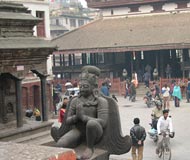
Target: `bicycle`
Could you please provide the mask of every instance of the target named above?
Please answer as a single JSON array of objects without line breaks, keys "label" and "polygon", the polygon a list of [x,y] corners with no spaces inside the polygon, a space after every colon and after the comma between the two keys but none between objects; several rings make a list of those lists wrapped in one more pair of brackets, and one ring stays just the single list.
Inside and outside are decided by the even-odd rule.
[{"label": "bicycle", "polygon": [[162,156],[163,160],[171,160],[171,156],[172,156],[171,152],[170,143],[170,134],[167,132],[166,132],[162,133],[161,147],[159,151],[159,154],[158,155],[160,159]]}]

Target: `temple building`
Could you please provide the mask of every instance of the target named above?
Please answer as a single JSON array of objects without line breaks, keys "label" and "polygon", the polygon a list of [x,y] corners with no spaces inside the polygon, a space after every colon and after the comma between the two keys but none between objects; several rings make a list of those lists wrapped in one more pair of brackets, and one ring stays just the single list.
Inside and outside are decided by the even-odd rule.
[{"label": "temple building", "polygon": [[54,52],[53,67],[53,72],[57,77],[73,79],[78,77],[80,69],[83,65],[95,65],[102,69],[103,77],[108,77],[113,78],[122,76],[122,71],[125,68],[130,76],[134,71],[140,74],[145,72],[145,66],[150,65],[152,69],[157,68],[160,77],[166,77],[166,73],[165,70],[168,63],[172,69],[172,77],[190,77],[190,32],[189,28],[190,22],[190,0],[143,0],[139,1],[133,0],[86,0],[89,8],[101,9],[102,15],[103,17],[88,24],[65,34],[57,38],[53,39],[52,43],[58,46],[58,51]]},{"label": "temple building", "polygon": [[[49,98],[46,97],[49,95],[51,99],[51,93],[50,84],[47,83],[46,79],[48,75],[47,72],[47,59],[50,54],[54,51],[55,47],[51,45],[49,41],[40,38],[33,35],[33,28],[43,20],[42,18],[38,18],[33,16],[28,9],[21,4],[2,1],[0,3],[0,59],[0,124],[6,124],[12,121],[16,121],[16,127],[23,127],[23,114],[28,107],[30,107],[30,104],[34,105],[41,111],[42,115],[42,120],[47,122],[48,118],[48,109],[50,104],[48,104]],[[30,85],[25,85],[28,81]]]}]

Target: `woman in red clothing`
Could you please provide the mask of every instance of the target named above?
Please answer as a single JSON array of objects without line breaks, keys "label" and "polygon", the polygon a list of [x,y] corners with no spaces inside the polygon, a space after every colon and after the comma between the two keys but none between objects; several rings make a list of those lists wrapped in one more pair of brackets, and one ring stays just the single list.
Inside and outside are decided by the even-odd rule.
[{"label": "woman in red clothing", "polygon": [[63,101],[62,107],[60,109],[59,114],[59,118],[58,120],[61,124],[63,122],[66,109],[68,101],[68,99],[66,96]]}]

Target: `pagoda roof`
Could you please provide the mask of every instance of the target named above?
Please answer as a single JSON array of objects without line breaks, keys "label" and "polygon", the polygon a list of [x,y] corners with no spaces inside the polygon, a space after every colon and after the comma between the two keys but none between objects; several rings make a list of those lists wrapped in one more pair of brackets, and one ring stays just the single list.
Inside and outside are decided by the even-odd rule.
[{"label": "pagoda roof", "polygon": [[36,20],[37,22],[41,20],[41,18],[39,18],[35,17],[30,14],[26,13],[22,13],[8,12],[0,12],[0,19],[5,20],[6,19],[11,20],[9,19],[14,20]]},{"label": "pagoda roof", "polygon": [[59,54],[60,52],[73,53],[86,53],[109,52],[134,51],[149,50],[171,49],[190,48],[190,28],[189,30],[190,22],[190,13],[179,13],[175,14],[170,14],[131,16],[129,17],[111,18],[97,20],[65,34],[52,40],[53,44],[58,46]]},{"label": "pagoda roof", "polygon": [[41,48],[46,49],[44,48],[51,49],[49,48],[53,49],[56,47],[51,43],[50,42],[50,41],[34,37],[12,37],[8,38],[0,38],[0,49],[4,50],[11,49],[43,49]]}]

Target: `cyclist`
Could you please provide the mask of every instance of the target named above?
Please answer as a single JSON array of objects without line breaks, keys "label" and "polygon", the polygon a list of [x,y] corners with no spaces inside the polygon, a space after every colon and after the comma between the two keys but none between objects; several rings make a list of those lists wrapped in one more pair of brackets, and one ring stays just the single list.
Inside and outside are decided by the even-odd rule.
[{"label": "cyclist", "polygon": [[156,150],[156,154],[159,154],[159,149],[160,151],[162,140],[162,133],[164,132],[168,132],[172,135],[173,134],[173,130],[172,119],[168,116],[169,112],[169,110],[163,110],[163,116],[160,117],[157,124],[158,140],[158,142]]}]

